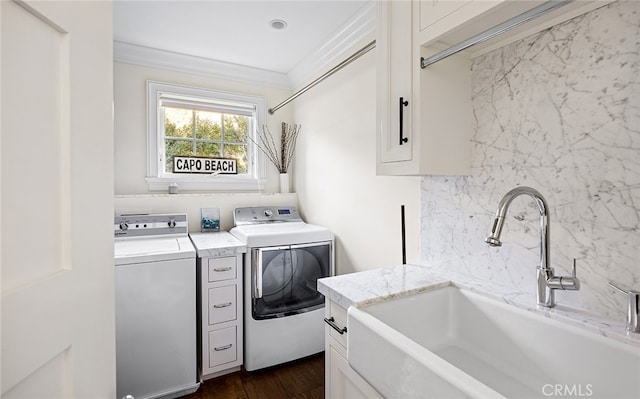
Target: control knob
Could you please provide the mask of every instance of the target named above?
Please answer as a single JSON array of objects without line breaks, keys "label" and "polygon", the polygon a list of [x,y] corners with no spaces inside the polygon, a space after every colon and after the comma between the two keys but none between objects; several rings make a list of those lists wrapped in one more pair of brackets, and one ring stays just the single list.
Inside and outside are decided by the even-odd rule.
[{"label": "control knob", "polygon": [[174,219],[170,219],[168,223],[168,225],[170,228],[174,228],[176,227],[176,223]]},{"label": "control knob", "polygon": [[273,211],[270,209],[265,209],[264,214],[267,217],[272,217],[273,215]]},{"label": "control knob", "polygon": [[125,222],[121,222],[119,225],[120,230],[125,231],[128,229],[128,224]]}]

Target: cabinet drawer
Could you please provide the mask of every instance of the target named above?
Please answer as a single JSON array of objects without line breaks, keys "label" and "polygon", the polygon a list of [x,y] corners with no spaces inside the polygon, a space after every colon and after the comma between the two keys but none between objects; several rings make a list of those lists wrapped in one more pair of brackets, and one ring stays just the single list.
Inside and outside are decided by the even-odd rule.
[{"label": "cabinet drawer", "polygon": [[[347,323],[347,311],[343,308],[335,303],[336,302],[330,301],[330,316],[334,318],[334,323],[340,328],[346,327]],[[334,338],[338,342],[346,349],[347,347],[347,336],[348,332],[341,334],[333,328],[327,325],[329,332],[330,336]]]},{"label": "cabinet drawer", "polygon": [[209,367],[215,367],[227,363],[237,361],[237,342],[236,327],[232,326],[224,329],[209,331]]},{"label": "cabinet drawer", "polygon": [[208,261],[208,281],[210,282],[234,279],[236,278],[236,257],[226,257],[222,258],[210,258]]},{"label": "cabinet drawer", "polygon": [[209,325],[228,321],[235,320],[237,316],[236,312],[237,308],[236,285],[234,285],[212,288],[208,289],[208,307]]}]

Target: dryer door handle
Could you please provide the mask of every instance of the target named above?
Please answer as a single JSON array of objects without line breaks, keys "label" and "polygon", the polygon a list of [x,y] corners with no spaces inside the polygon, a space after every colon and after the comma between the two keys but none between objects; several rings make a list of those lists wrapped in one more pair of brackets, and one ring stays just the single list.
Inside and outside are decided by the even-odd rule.
[{"label": "dryer door handle", "polygon": [[252,254],[252,275],[254,288],[253,292],[253,296],[256,300],[262,298],[262,261],[263,259],[262,254],[263,250],[258,248],[259,249],[253,249]]},{"label": "dryer door handle", "polygon": [[251,253],[252,253],[251,275],[253,286],[253,298],[258,299],[262,298],[263,294],[263,281],[262,277],[263,271],[263,252],[275,251],[290,250],[291,246],[276,246],[272,247],[256,248],[252,249]]}]

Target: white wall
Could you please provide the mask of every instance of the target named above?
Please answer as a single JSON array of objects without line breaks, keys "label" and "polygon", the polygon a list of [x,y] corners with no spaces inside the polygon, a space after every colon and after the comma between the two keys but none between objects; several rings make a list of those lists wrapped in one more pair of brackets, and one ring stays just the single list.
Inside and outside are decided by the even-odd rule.
[{"label": "white wall", "polygon": [[416,177],[388,177],[376,176],[375,166],[376,158],[376,86],[375,49],[365,55],[298,98],[294,104],[295,122],[302,124],[302,131],[298,144],[298,150],[294,167],[294,187],[298,195],[302,213],[308,222],[331,227],[336,237],[336,269],[339,274],[401,264],[401,239],[400,206],[406,205],[407,237],[407,255],[409,263],[418,261],[419,223],[419,197],[420,179]]},{"label": "white wall", "polygon": [[524,198],[515,200],[508,214],[501,248],[490,248],[483,242],[492,225],[498,202],[507,191],[516,186],[527,185],[539,190],[550,204],[551,262],[558,274],[569,274],[572,258],[577,258],[578,275],[583,284],[580,292],[557,292],[557,302],[624,321],[625,299],[607,286],[609,279],[640,290],[640,92],[640,64],[638,55],[640,2],[617,2],[478,58],[473,62],[472,79],[473,104],[477,127],[473,140],[472,176],[455,178],[425,177],[422,183],[422,216],[421,261],[512,287],[515,293],[535,293],[535,269],[539,259],[539,214],[536,207]]},{"label": "white wall", "polygon": [[[150,192],[145,181],[147,166],[146,80],[153,80],[162,82],[180,84],[202,88],[261,96],[265,98],[267,107],[272,107],[291,95],[290,90],[280,89],[199,75],[183,73],[163,69],[146,67],[115,62],[114,67],[114,105],[115,127],[115,195],[146,194]],[[282,121],[291,123],[292,115],[291,110],[281,110],[275,116],[266,115],[266,122],[270,130],[275,133],[279,132]],[[268,182],[264,191],[269,192],[279,192],[278,172],[271,164],[267,164]]]},{"label": "white wall", "polygon": [[420,178],[376,177],[375,172],[375,98],[376,92],[375,57],[373,51],[267,118],[271,132],[279,132],[280,122],[302,124],[296,159],[292,169],[294,194],[273,194],[279,190],[278,172],[269,165],[269,180],[264,193],[182,193],[175,195],[148,192],[144,178],[146,171],[146,79],[265,96],[268,106],[275,105],[290,95],[289,91],[121,63],[114,63],[115,109],[115,213],[140,212],[188,212],[191,231],[199,231],[200,207],[217,207],[221,209],[221,228],[229,230],[233,225],[232,211],[235,206],[274,204],[298,205],[307,222],[331,227],[336,236],[336,265],[338,274],[401,264],[400,204],[406,206],[408,261],[418,261]]},{"label": "white wall", "polygon": [[[273,194],[279,192],[279,174],[273,165],[267,163],[267,174],[268,180],[264,192],[244,193],[213,192],[203,193],[189,193],[182,190],[179,194],[173,195],[149,191],[145,180],[147,168],[146,81],[151,80],[240,93],[263,96],[268,107],[274,106],[289,96],[291,92],[287,90],[192,74],[115,62],[114,70],[115,165],[114,169],[115,185],[115,213],[148,212],[160,213],[167,212],[187,212],[189,216],[190,231],[199,231],[200,207],[221,208],[221,228],[227,230],[233,227],[232,211],[235,206],[267,205],[294,205],[298,202],[295,194]],[[292,123],[292,111],[282,110],[275,116],[266,115],[268,128],[273,132],[279,132],[281,122]]]}]

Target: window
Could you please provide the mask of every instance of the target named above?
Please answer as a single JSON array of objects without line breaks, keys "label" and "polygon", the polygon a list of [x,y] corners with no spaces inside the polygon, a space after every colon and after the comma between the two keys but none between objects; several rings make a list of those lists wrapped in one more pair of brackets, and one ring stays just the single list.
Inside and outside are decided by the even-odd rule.
[{"label": "window", "polygon": [[[264,182],[264,157],[254,144],[257,127],[264,123],[264,100],[260,97],[215,91],[149,81],[147,83],[149,153],[147,181],[151,190],[166,190],[171,183],[177,183],[178,187],[187,190],[260,190]],[[222,158],[231,158],[236,160],[237,174],[196,174],[174,173],[174,160],[176,156],[185,157]]]}]

